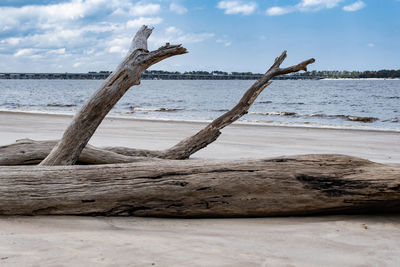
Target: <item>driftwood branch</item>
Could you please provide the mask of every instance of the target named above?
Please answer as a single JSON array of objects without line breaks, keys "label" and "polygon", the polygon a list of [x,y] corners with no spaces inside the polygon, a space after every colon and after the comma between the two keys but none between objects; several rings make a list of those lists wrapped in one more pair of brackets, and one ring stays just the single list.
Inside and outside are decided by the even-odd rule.
[{"label": "driftwood branch", "polygon": [[46,158],[39,165],[70,165],[75,163],[78,159],[81,152],[104,118],[112,108],[131,86],[139,84],[141,75],[148,67],[164,59],[172,56],[187,53],[186,49],[179,45],[166,45],[154,51],[147,51],[147,40],[153,30],[143,26],[137,33],[133,39],[130,51],[124,60],[102,85],[92,96],[86,104],[78,111],[73,120],[64,133],[62,138]]},{"label": "driftwood branch", "polygon": [[[4,146],[0,146],[0,166],[29,165],[35,165],[40,163],[51,151],[58,142],[58,140],[37,141],[29,139],[22,139],[13,144]],[[132,156],[120,154],[115,152],[103,149],[97,148],[88,144],[83,150],[79,157],[78,162],[80,164],[103,164],[126,163],[152,160],[156,160],[156,158],[145,157],[141,156]]]},{"label": "driftwood branch", "polygon": [[308,155],[258,160],[218,162],[197,160],[183,161],[160,160],[155,164],[150,162],[89,166],[24,166],[0,167],[0,215],[10,215],[67,214],[76,215],[117,215],[199,217],[221,217],[234,216],[238,217],[345,213],[400,212],[400,169],[357,158],[340,155]]},{"label": "driftwood branch", "polygon": [[[233,108],[216,119],[204,128],[192,136],[183,140],[171,148],[164,150],[154,150],[138,149],[122,147],[109,147],[101,148],[87,147],[83,150],[85,155],[77,160],[81,163],[90,164],[122,163],[131,162],[135,162],[142,159],[136,157],[141,157],[169,159],[187,159],[191,155],[215,141],[221,133],[220,130],[229,125],[247,113],[250,107],[265,87],[272,83],[270,80],[274,77],[285,74],[297,72],[302,70],[306,71],[309,64],[315,62],[315,59],[310,59],[293,66],[287,68],[281,69],[280,66],[286,57],[286,51],[284,51],[275,61],[268,71],[247,90],[237,104]],[[24,143],[19,143],[4,147],[0,147],[0,165],[36,164],[46,157],[50,146],[54,145],[54,141],[35,141],[31,140]],[[30,153],[21,155],[20,151],[27,151],[26,145],[29,145]],[[99,158],[103,159],[107,159],[110,161],[99,160]],[[115,152],[111,155],[109,152]],[[103,157],[104,153],[107,157]]]},{"label": "driftwood branch", "polygon": [[184,159],[189,158],[190,155],[205,147],[217,139],[221,133],[220,130],[229,125],[243,116],[248,113],[248,110],[255,100],[264,89],[266,87],[271,84],[270,79],[279,75],[297,72],[301,70],[306,70],[308,64],[315,62],[313,58],[291,67],[284,69],[279,68],[280,65],[286,57],[286,51],[285,51],[277,58],[275,62],[269,70],[247,90],[240,100],[239,103],[230,110],[216,119],[203,129],[196,134],[182,141],[173,147],[165,151],[163,158],[172,159]]}]

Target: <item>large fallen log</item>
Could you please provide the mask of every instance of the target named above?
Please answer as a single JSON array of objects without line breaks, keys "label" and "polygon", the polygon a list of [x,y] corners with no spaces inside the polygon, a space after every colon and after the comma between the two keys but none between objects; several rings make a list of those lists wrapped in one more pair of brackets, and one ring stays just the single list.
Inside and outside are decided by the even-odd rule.
[{"label": "large fallen log", "polygon": [[121,164],[81,166],[26,166],[0,167],[0,215],[31,215],[46,214],[143,216],[210,217],[229,217],[295,215],[345,213],[400,212],[400,168],[395,168],[361,159],[342,155],[307,155],[257,160],[220,162],[195,160],[182,161],[170,160],[161,160],[156,163],[144,162]]}]

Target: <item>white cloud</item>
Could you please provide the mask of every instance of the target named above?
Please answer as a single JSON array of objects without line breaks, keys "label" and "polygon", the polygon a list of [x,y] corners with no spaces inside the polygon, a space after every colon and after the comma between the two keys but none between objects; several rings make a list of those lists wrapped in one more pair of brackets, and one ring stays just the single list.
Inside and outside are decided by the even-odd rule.
[{"label": "white cloud", "polygon": [[[60,4],[38,5],[30,5],[18,7],[4,6],[0,8],[0,34],[4,30],[8,31],[0,37],[0,67],[5,71],[48,71],[49,68],[66,71],[108,70],[113,68],[128,50],[132,38],[137,28],[144,24],[153,25],[163,23],[163,17],[157,15],[161,10],[161,6],[165,4],[168,9],[172,0],[167,4],[157,0],[129,1],[123,0],[64,0]],[[208,32],[192,32],[184,31],[175,27],[170,27],[163,31],[157,29],[150,37],[149,46],[154,48],[167,42],[189,44],[204,42],[213,38],[215,34]],[[172,5],[173,12],[183,12]],[[228,45],[228,41],[221,44]]]},{"label": "white cloud", "polygon": [[165,32],[169,35],[181,35],[184,33],[181,30],[173,26],[171,26],[167,28]]},{"label": "white cloud", "polygon": [[48,49],[28,48],[22,48],[24,49],[19,49],[15,54],[14,52],[14,57],[24,57],[37,58],[45,56],[43,55],[46,54],[50,54],[48,55],[55,54],[60,55],[65,54],[65,48],[55,49]]},{"label": "white cloud", "polygon": [[220,43],[224,45],[226,47],[227,47],[231,46],[232,42],[228,40],[224,39],[218,39],[217,38],[216,43]]},{"label": "white cloud", "polygon": [[27,48],[25,49],[21,49],[19,50],[15,53],[14,54],[15,57],[19,57],[26,56],[34,54],[37,50],[31,48]]},{"label": "white cloud", "polygon": [[341,2],[345,0],[301,0],[297,5],[289,6],[276,6],[269,8],[266,10],[266,14],[271,16],[282,15],[298,11],[303,12],[313,12],[318,11],[324,9],[330,9],[336,7]]},{"label": "white cloud", "polygon": [[290,6],[286,7],[281,7],[275,6],[277,7],[272,7],[268,9],[267,8],[266,14],[272,16],[282,15],[290,13],[296,10],[294,8]]},{"label": "white cloud", "polygon": [[18,45],[22,39],[23,38],[17,37],[12,37],[2,40],[0,40],[0,43],[6,43],[10,45]]},{"label": "white cloud", "polygon": [[42,33],[35,34],[17,38],[12,37],[4,40],[4,42],[8,43],[13,42],[17,43],[22,46],[29,46],[33,47],[34,46],[40,48],[44,48],[62,46],[67,44],[72,45],[78,43],[82,43],[85,41],[80,38],[83,35],[84,31],[83,29],[64,29],[60,28],[56,29]]},{"label": "white cloud", "polygon": [[0,31],[7,31],[14,28],[23,29],[48,29],[63,25],[67,26],[84,18],[99,11],[103,12],[107,15],[118,15],[118,17],[144,16],[158,14],[161,8],[159,4],[140,4],[142,3],[133,4],[129,1],[115,0],[72,0],[56,4],[42,5],[28,5],[20,7],[12,7],[8,6],[0,7]]},{"label": "white cloud", "polygon": [[184,14],[188,11],[186,7],[183,6],[176,3],[171,3],[169,7],[170,11],[180,15]]},{"label": "white cloud", "polygon": [[59,48],[61,49],[56,49],[47,51],[48,54],[59,54],[57,55],[65,54],[66,49],[64,48]]},{"label": "white cloud", "polygon": [[214,34],[212,33],[188,33],[177,37],[176,38],[172,37],[171,38],[170,40],[174,41],[174,39],[176,43],[182,43],[186,44],[193,43],[197,43],[202,42],[210,38],[214,37]]},{"label": "white cloud", "polygon": [[113,46],[109,48],[108,51],[110,53],[119,53],[123,54],[127,53],[128,50],[126,48],[119,46]]},{"label": "white cloud", "polygon": [[30,21],[35,20],[43,22],[55,22],[73,20],[77,20],[97,11],[107,0],[88,0],[84,1],[80,0],[71,0],[73,1],[47,5],[30,5],[19,7],[0,7],[0,16],[2,19],[0,26],[7,29],[15,27],[21,24],[22,21]]},{"label": "white cloud", "polygon": [[366,8],[366,4],[362,1],[359,1],[355,2],[353,4],[347,5],[343,7],[343,10],[346,11],[350,12],[357,11],[364,8],[365,6]]},{"label": "white cloud", "polygon": [[306,11],[312,10],[329,9],[335,7],[341,2],[344,0],[300,0],[302,1],[298,4],[299,8],[303,8],[308,10]]},{"label": "white cloud", "polygon": [[[97,42],[97,38],[105,33],[110,34],[102,39],[113,38],[115,34],[118,34],[125,31],[126,27],[125,22],[124,24],[106,23],[97,23],[92,25],[91,24],[82,26],[78,24],[77,26],[59,24],[61,25],[55,26],[44,30],[38,33],[26,35],[22,37],[11,37],[0,40],[0,46],[4,45],[10,51],[28,47],[34,47],[40,49],[48,49],[52,50],[63,49],[67,47],[70,52],[84,52],[84,47],[95,47],[91,49],[95,49],[105,44]],[[133,34],[130,31],[129,34]]]},{"label": "white cloud", "polygon": [[117,17],[126,16],[124,17],[131,16],[140,16],[153,15],[158,14],[162,7],[158,4],[154,4],[150,3],[148,4],[144,4],[140,2],[135,4],[133,4],[129,1],[119,0],[110,0],[105,7],[110,9],[114,12],[111,14]]},{"label": "white cloud", "polygon": [[240,1],[221,1],[217,4],[217,8],[226,10],[223,12],[226,14],[237,14],[248,15],[253,14],[257,7],[257,4],[254,2],[246,2],[244,3]]},{"label": "white cloud", "polygon": [[141,4],[136,4],[131,7],[129,11],[130,15],[136,16],[153,15],[159,13],[160,9],[161,8],[159,4],[149,4],[145,5]]},{"label": "white cloud", "polygon": [[214,37],[214,33],[185,33],[180,29],[173,26],[171,26],[166,29],[164,34],[160,35],[159,36],[156,32],[155,34],[150,36],[149,40],[152,44],[161,45],[165,44],[166,42],[175,43],[182,43],[186,44],[203,42],[204,41],[213,37]]},{"label": "white cloud", "polygon": [[367,46],[370,47],[375,47],[375,44],[373,43],[368,43]]},{"label": "white cloud", "polygon": [[128,21],[126,24],[127,29],[132,28],[137,28],[143,25],[156,25],[162,23],[162,18],[158,17],[141,17],[136,19]]}]

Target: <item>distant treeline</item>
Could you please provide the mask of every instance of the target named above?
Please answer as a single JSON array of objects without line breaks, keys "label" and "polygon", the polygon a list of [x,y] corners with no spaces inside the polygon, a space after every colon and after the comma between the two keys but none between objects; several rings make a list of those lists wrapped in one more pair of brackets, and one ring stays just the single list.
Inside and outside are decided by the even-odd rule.
[{"label": "distant treeline", "polygon": [[362,71],[364,72],[356,71],[313,71],[302,73],[301,74],[297,73],[293,74],[294,75],[309,75],[314,77],[325,78],[400,78],[400,70],[379,70],[377,71]]},{"label": "distant treeline", "polygon": [[[329,78],[400,78],[400,69],[398,70],[389,70],[367,71],[316,71],[300,72],[292,74],[286,76],[312,77],[316,79]],[[199,75],[222,76],[227,76],[231,75],[236,76],[261,76],[261,73],[243,72],[231,72],[231,73],[220,71],[214,71],[210,72],[204,71],[193,71],[181,73],[182,72],[171,72],[159,70],[146,70],[144,74],[163,75]]]},{"label": "distant treeline", "polygon": [[[254,80],[259,79],[262,75],[261,73],[243,72],[232,72],[214,71],[210,72],[206,71],[175,72],[156,70],[146,70],[142,75],[143,79],[177,80]],[[273,79],[312,79],[335,78],[400,78],[400,70],[380,70],[378,71],[366,71],[362,72],[358,71],[317,71],[301,72],[293,74],[276,77]],[[109,71],[94,72],[92,71],[87,73],[0,73],[0,79],[89,79],[98,80],[105,79],[112,73]]]}]

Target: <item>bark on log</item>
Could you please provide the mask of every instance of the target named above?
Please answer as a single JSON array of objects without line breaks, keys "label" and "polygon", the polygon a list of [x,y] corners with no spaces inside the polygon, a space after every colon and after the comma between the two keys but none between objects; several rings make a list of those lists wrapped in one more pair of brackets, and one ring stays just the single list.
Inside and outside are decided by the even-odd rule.
[{"label": "bark on log", "polygon": [[81,152],[104,118],[112,108],[131,86],[140,84],[141,74],[150,66],[166,58],[176,55],[187,53],[187,50],[180,45],[171,45],[167,44],[154,51],[149,52],[147,49],[147,40],[153,30],[143,26],[136,34],[133,39],[130,51],[126,57],[113,73],[107,79],[100,88],[96,91],[85,105],[78,111],[73,120],[64,133],[60,141],[51,152],[40,164],[44,166],[63,165],[72,165],[77,161]]},{"label": "bark on log", "polygon": [[400,212],[400,168],[395,168],[361,159],[342,155],[306,155],[259,160],[218,162],[194,160],[183,161],[160,160],[155,164],[148,162],[94,166],[22,166],[0,167],[0,215],[28,215],[47,214],[144,216],[179,217],[239,217],[344,213],[391,212]]}]

